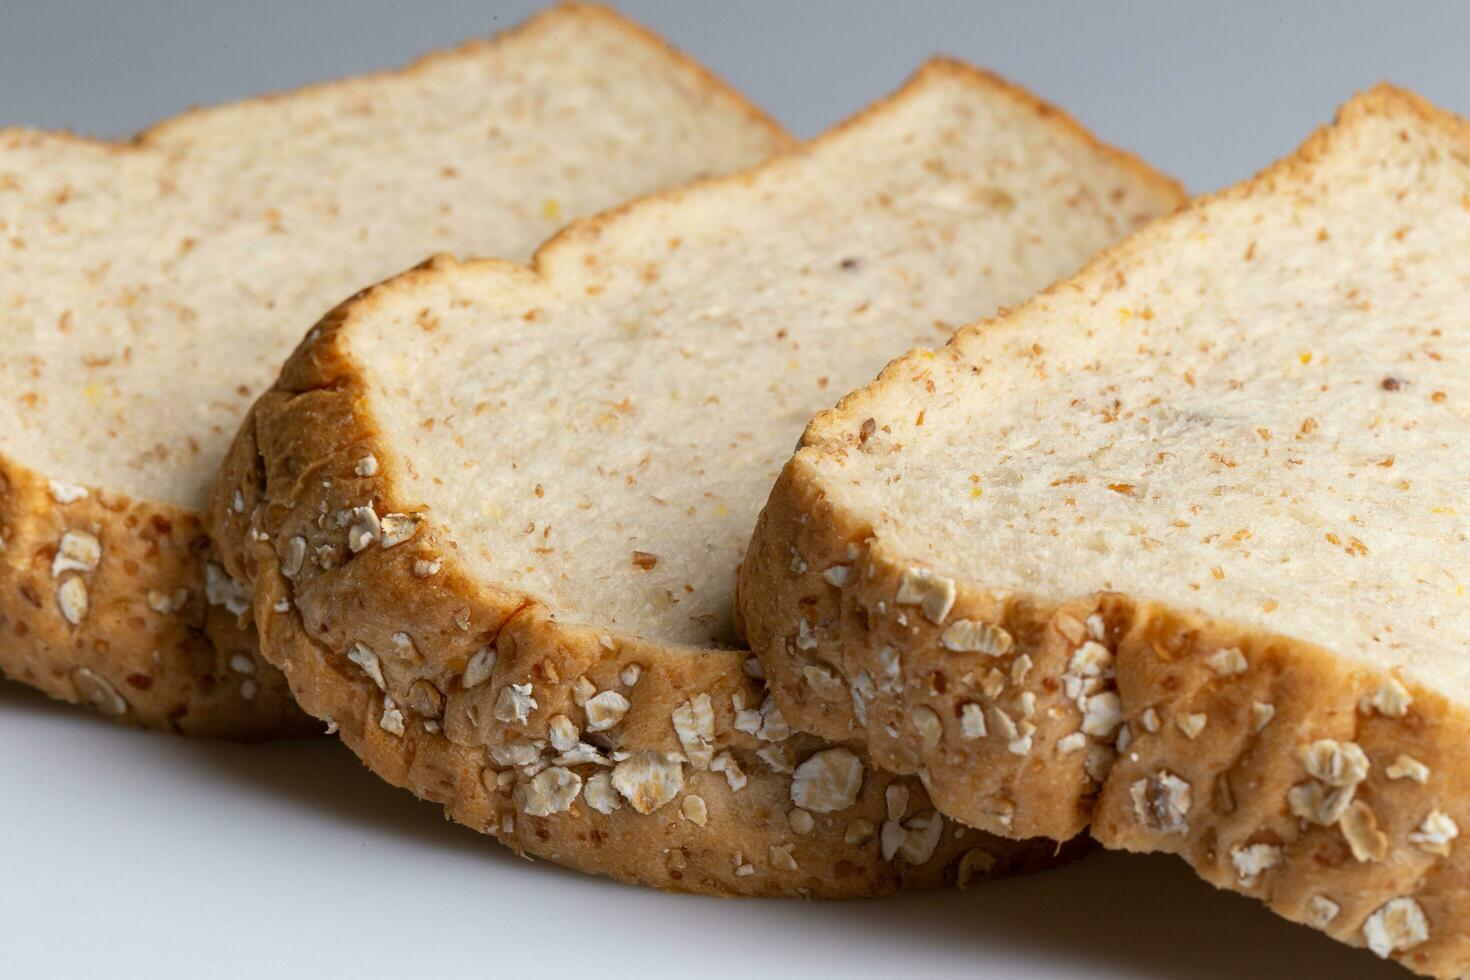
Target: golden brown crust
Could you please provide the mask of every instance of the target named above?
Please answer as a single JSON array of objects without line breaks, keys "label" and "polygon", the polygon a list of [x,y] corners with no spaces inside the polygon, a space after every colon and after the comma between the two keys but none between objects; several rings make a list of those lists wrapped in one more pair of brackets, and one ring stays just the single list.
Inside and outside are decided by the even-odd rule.
[{"label": "golden brown crust", "polygon": [[[798,456],[782,475],[762,516],[740,578],[740,602],[751,647],[761,653],[771,688],[792,726],[833,740],[864,738],[877,765],[921,775],[938,809],[966,823],[1000,833],[1065,838],[1087,827],[1108,848],[1178,853],[1212,884],[1256,896],[1288,919],[1318,926],[1341,941],[1362,946],[1369,917],[1396,899],[1413,898],[1428,922],[1428,939],[1395,956],[1416,972],[1459,977],[1470,964],[1469,901],[1462,886],[1470,864],[1463,847],[1442,852],[1415,838],[1435,811],[1470,827],[1470,768],[1444,733],[1470,731],[1470,714],[1435,693],[1297,641],[1107,593],[1050,603],[955,581],[953,607],[935,624],[920,606],[894,601],[913,566],[828,502]],[[1360,830],[1338,822],[1319,823],[1293,814],[1292,788],[1317,785],[1303,757],[1320,739],[1362,748],[1371,768],[1348,796],[1372,813],[1371,852],[1358,861],[1348,842]],[[961,620],[998,627],[1010,640],[998,654],[946,649],[945,630]],[[1085,714],[1077,699],[1112,693],[1119,697],[1117,721],[1069,751],[1062,740],[1083,730]],[[1110,676],[1081,691],[1074,687],[1077,648],[1090,641],[1107,648]],[[1149,809],[1170,776],[1188,788],[1190,805],[1175,828]],[[997,734],[996,709],[1020,723],[1024,695],[1036,698],[1025,752]],[[853,679],[872,679],[864,725],[854,714]],[[985,737],[966,737],[966,704],[979,705],[987,721]],[[1406,710],[1374,705],[1398,683],[1410,698]],[[821,573],[836,566],[851,568],[847,583],[837,588]],[[924,710],[939,719],[938,736],[925,741]],[[1255,858],[1271,865],[1252,877],[1239,869]],[[1098,780],[1088,775],[1088,753],[1101,752]],[[792,545],[807,571],[792,573]],[[1328,923],[1314,918],[1331,905],[1338,909]],[[1022,658],[1030,661],[1023,682],[1014,681]],[[811,683],[834,672],[840,684]],[[992,671],[1004,681],[991,695]]]},{"label": "golden brown crust", "polygon": [[[127,723],[168,731],[242,739],[297,736],[320,731],[320,725],[294,706],[282,676],[257,656],[253,624],[205,602],[209,558],[202,513],[89,487],[85,498],[63,505],[49,492],[48,479],[0,453],[0,639],[0,673],[73,703],[87,705]],[[709,71],[642,26],[603,6],[566,4],[540,14],[494,39],[476,39],[454,49],[430,53],[402,68],[324,82],[245,101],[250,104],[330,94],[376,80],[412,77],[446,60],[475,56],[509,38],[553,29],[569,21],[596,19],[667,55],[699,88],[766,130],[779,147],[792,142],[778,124]],[[153,125],[129,141],[115,143],[66,134],[0,128],[0,139],[57,139],[110,153],[150,149],[165,135],[239,103],[196,109]],[[50,563],[65,531],[84,530],[102,543],[101,563],[96,570],[52,577]],[[57,604],[57,588],[70,578],[81,578],[89,609],[78,624],[70,623]]]},{"label": "golden brown crust", "polygon": [[[258,657],[253,626],[207,600],[206,578],[209,544],[200,515],[178,507],[134,500],[124,495],[51,483],[30,470],[0,457],[0,672],[59,699],[87,706],[127,724],[189,734],[246,739],[315,733],[321,726],[296,707],[279,673]],[[70,567],[56,555],[67,534],[98,550]]]},{"label": "golden brown crust", "polygon": [[[445,805],[449,816],[531,855],[621,880],[674,890],[731,895],[860,896],[992,876],[1049,865],[1067,856],[1050,841],[1019,845],[937,820],[918,781],[889,776],[867,766],[859,751],[784,733],[778,715],[760,716],[763,687],[744,672],[742,652],[678,648],[558,622],[535,599],[476,581],[460,567],[450,535],[400,494],[387,477],[397,465],[361,466],[362,459],[391,460],[394,447],[381,443],[363,394],[361,372],[344,351],[340,333],[384,296],[442,272],[430,264],[348,302],[316,328],[289,361],[276,388],[261,399],[231,450],[211,505],[212,527],[229,573],[252,584],[265,655],[281,667],[302,706],[336,725],[351,748],[385,779]],[[832,748],[850,751],[862,774],[854,800],[831,811],[798,810],[788,769]],[[422,519],[409,539],[388,547],[351,537],[366,506],[378,517],[412,513]],[[596,797],[610,813],[593,806],[592,780],[601,773],[634,779],[639,762],[652,758],[666,779]],[[569,725],[601,760],[553,765],[557,725]],[[686,744],[673,719],[708,696],[708,746]],[[626,701],[615,724],[595,732],[587,697],[612,692]],[[572,796],[548,808],[543,793],[573,785]],[[884,857],[884,839],[911,849]],[[738,702],[748,713],[742,727],[736,716]]]},{"label": "golden brown crust", "polygon": [[[1113,593],[1042,599],[937,576],[827,497],[813,454],[856,452],[859,421],[885,388],[920,371],[927,352],[914,352],[890,365],[879,380],[816,419],[772,491],[741,569],[737,607],[779,704],[792,726],[832,739],[864,738],[879,766],[922,774],[937,808],[963,822],[1000,833],[1066,838],[1086,827],[1107,847],[1178,853],[1212,884],[1258,897],[1285,918],[1314,926],[1351,945],[1370,945],[1423,975],[1458,978],[1470,970],[1470,901],[1463,888],[1470,860],[1453,838],[1470,823],[1470,770],[1452,733],[1470,731],[1470,713],[1434,692],[1303,642]],[[1381,85],[1345,106],[1338,119],[1404,111],[1470,137],[1468,124],[1403,91]],[[1145,229],[1011,315],[960,330],[953,345],[982,330],[1009,329],[1026,310],[1088,277],[1109,273],[1150,241]],[[1325,127],[1295,154],[1219,197],[1249,196],[1304,174],[1335,133]],[[1350,774],[1325,781],[1315,750],[1341,761]],[[848,568],[835,585],[825,571]]]}]

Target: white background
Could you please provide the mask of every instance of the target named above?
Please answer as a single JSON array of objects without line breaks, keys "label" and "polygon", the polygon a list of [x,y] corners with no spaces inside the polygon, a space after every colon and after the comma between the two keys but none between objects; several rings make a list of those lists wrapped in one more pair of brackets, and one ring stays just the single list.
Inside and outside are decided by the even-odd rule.
[{"label": "white background", "polygon": [[[1275,918],[1247,899],[1214,891],[1170,858],[1096,855],[1065,869],[966,891],[837,904],[717,900],[660,895],[525,862],[374,779],[334,740],[238,746],[124,731],[12,685],[0,684],[0,978],[525,977],[790,977],[1180,978],[1186,980],[1408,977],[1408,973]],[[1470,111],[1470,4],[1086,2],[664,2],[619,5],[721,73],[801,135],[811,135],[894,87],[927,54],[944,51],[1000,71],[1070,110],[1095,131],[1204,191],[1245,177],[1293,147],[1354,90],[1388,77],[1460,112]],[[76,0],[0,0],[0,122],[119,136],[185,107],[397,64],[422,51],[519,21],[534,2],[346,0],[80,2]]]},{"label": "white background", "polygon": [[0,977],[199,978],[334,977],[511,978],[680,978],[686,980],[985,978],[1172,978],[1176,980],[1368,980],[1409,976],[1401,969],[1274,917],[1249,899],[1213,890],[1172,858],[1098,854],[1060,870],[954,892],[828,903],[673,896],[584,877],[543,862],[529,863],[370,775],[335,739],[241,746],[127,731],[9,684],[0,690]]}]

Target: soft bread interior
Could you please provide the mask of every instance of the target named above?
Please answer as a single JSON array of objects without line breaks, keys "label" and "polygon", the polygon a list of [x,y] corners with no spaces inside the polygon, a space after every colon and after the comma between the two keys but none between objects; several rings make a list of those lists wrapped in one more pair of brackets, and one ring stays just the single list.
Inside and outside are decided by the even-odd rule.
[{"label": "soft bread interior", "polygon": [[1105,150],[1047,108],[966,67],[939,61],[893,98],[800,153],[738,178],[685,190],[570,229],[540,252],[535,270],[498,263],[449,264],[383,293],[348,325],[345,343],[366,378],[366,405],[397,457],[381,461],[403,497],[417,500],[457,540],[457,558],[487,581],[535,595],[562,617],[680,645],[734,646],[730,604],[735,571],[766,492],[812,413],[912,344],[941,342],[960,323],[1015,302],[1078,266],[1093,252],[1178,202],[1178,190],[1130,159]]},{"label": "soft bread interior", "polygon": [[[1470,129],[1386,88],[1347,106],[1342,123],[1262,180],[1149,228],[1079,277],[1005,319],[962,331],[950,349],[912,355],[814,424],[798,465],[814,468],[830,499],[903,555],[980,585],[1064,598],[1113,589],[1304,640],[1365,662],[1393,668],[1463,700],[1470,694],[1470,395]],[[859,448],[857,434],[866,422],[874,433]]]},{"label": "soft bread interior", "polygon": [[516,33],[427,59],[408,71],[317,86],[294,94],[191,113],[155,128],[131,145],[115,146],[25,130],[0,131],[0,312],[6,347],[0,359],[0,451],[52,478],[199,508],[230,437],[248,407],[308,325],[351,292],[412,265],[437,250],[521,257],[567,220],[644,192],[754,163],[784,143],[779,132],[693,66],[616,16],[590,8],[566,8],[541,16]]}]

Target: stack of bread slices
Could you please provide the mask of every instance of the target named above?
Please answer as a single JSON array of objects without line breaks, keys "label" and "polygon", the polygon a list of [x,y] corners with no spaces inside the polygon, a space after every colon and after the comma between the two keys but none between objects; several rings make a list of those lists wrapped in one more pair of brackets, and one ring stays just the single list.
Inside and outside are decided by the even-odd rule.
[{"label": "stack of bread slices", "polygon": [[1459,828],[1470,820],[1470,771],[1458,754],[1470,716],[1470,531],[1465,512],[1470,267],[1470,126],[1386,86],[1357,98],[1298,152],[1245,184],[1186,206],[1179,186],[1015,86],[958,61],[931,60],[897,91],[805,145],[660,39],[602,8],[561,6],[508,33],[391,72],[183,115],[118,146],[28,130],[0,130],[0,299],[8,336],[0,389],[0,671],[135,726],[240,738],[335,732],[373,771],[522,853],[665,890],[734,895],[853,896],[976,881],[1067,861],[1086,845],[1178,852],[1208,880],[1430,976],[1470,969],[1470,908]]}]

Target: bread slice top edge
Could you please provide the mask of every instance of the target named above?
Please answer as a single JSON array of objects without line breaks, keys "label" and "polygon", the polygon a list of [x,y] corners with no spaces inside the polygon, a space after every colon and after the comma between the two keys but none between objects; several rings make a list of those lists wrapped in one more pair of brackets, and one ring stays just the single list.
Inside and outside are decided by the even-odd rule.
[{"label": "bread slice top edge", "polygon": [[148,124],[131,136],[113,139],[60,130],[40,129],[22,124],[0,125],[0,139],[58,140],[89,147],[109,156],[154,150],[166,152],[183,148],[195,140],[209,135],[236,141],[241,123],[253,123],[258,112],[294,108],[291,103],[327,99],[367,85],[394,84],[456,62],[473,62],[495,48],[535,39],[535,35],[552,36],[569,26],[613,32],[643,48],[658,51],[693,83],[707,91],[719,103],[767,132],[774,143],[790,145],[795,141],[771,114],[746,98],[718,74],[641,23],[604,4],[561,0],[518,24],[444,48],[427,51],[398,66],[308,82],[287,89],[265,92],[211,105],[196,105]]}]

